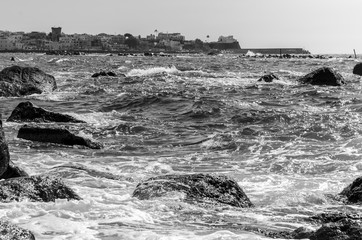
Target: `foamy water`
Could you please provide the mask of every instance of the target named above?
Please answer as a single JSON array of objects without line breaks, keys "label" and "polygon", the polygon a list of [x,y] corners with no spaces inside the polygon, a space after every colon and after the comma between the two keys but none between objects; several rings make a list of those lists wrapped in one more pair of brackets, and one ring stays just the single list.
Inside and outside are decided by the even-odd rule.
[{"label": "foamy water", "polygon": [[[58,88],[55,92],[29,96],[22,98],[0,98],[0,110],[5,120],[20,101],[30,100],[37,105],[53,111],[67,113],[88,123],[73,126],[80,134],[102,142],[106,148],[97,150],[30,142],[15,137],[22,124],[3,122],[12,160],[32,175],[45,173],[59,176],[84,199],[79,201],[58,200],[50,203],[18,202],[0,204],[0,217],[32,231],[37,239],[100,239],[104,240],[119,239],[203,239],[207,240],[226,239],[269,239],[248,231],[249,226],[274,231],[291,231],[301,226],[316,230],[320,226],[302,219],[318,213],[339,210],[355,212],[362,210],[359,206],[344,206],[330,201],[325,195],[338,193],[361,173],[362,140],[361,125],[362,100],[360,78],[350,73],[356,62],[340,57],[326,60],[306,59],[247,59],[232,55],[216,56],[134,57],[97,55],[60,58],[43,55],[19,54],[16,58],[25,60],[15,64],[38,67],[56,77]],[[185,203],[183,194],[173,193],[161,198],[141,201],[131,196],[138,182],[150,177],[178,173],[215,173],[227,175],[236,180],[256,207],[252,209],[240,209],[228,206],[206,208]],[[345,78],[348,85],[341,87],[302,86],[295,79],[321,66],[335,67]],[[123,73],[126,77],[91,78],[92,74],[101,70]],[[273,83],[257,82],[258,78],[269,72],[277,74],[281,79]],[[13,65],[10,54],[1,54],[0,68]],[[127,131],[122,126],[130,127]]]}]

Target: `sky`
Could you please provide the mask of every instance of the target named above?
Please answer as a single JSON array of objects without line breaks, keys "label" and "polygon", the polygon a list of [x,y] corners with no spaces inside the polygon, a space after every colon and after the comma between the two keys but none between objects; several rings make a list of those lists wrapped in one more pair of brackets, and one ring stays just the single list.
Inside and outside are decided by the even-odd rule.
[{"label": "sky", "polygon": [[353,54],[353,48],[358,53],[362,53],[362,33],[359,26],[362,22],[362,0],[1,0],[0,30],[32,32],[31,31],[51,32],[51,27],[62,27],[62,31],[66,34],[81,33],[96,34],[100,33],[117,34],[131,33],[131,34],[144,37],[157,31],[170,33],[177,32],[183,34],[188,41],[198,38],[204,41],[217,41],[218,37],[232,35],[238,40],[242,48],[272,48],[295,47],[305,48],[315,54],[327,54],[340,53]]}]

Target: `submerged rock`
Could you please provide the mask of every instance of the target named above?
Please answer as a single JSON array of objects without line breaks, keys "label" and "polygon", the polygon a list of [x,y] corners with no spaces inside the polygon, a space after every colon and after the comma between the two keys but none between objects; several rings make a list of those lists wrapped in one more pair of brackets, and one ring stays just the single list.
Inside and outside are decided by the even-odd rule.
[{"label": "submerged rock", "polygon": [[279,80],[278,76],[277,76],[274,74],[268,74],[263,76],[257,81],[262,82],[273,82],[275,80]]},{"label": "submerged rock", "polygon": [[18,104],[18,105],[13,111],[7,121],[14,122],[65,122],[80,123],[84,123],[86,122],[76,119],[70,115],[53,112],[52,112],[36,106],[31,102],[29,101],[25,101],[27,102],[22,102]]},{"label": "submerged rock", "polygon": [[0,73],[0,96],[4,97],[19,96],[28,95],[36,93],[39,94],[43,92],[51,92],[57,88],[55,78],[39,69],[34,67],[27,67],[13,66],[3,69]]},{"label": "submerged rock", "polygon": [[47,176],[32,176],[30,177],[26,177],[12,178],[0,181],[0,201],[3,202],[20,201],[25,200],[46,202],[55,201],[55,199],[80,200],[81,198],[70,188],[65,185],[60,179]]},{"label": "submerged rock", "polygon": [[43,127],[27,125],[23,125],[19,130],[17,137],[28,140],[41,142],[52,143],[67,145],[76,145],[85,146],[94,149],[102,149],[102,144],[98,142],[95,142],[90,139],[80,136],[75,135],[68,130],[63,128],[55,127]]},{"label": "submerged rock", "polygon": [[114,72],[110,72],[109,70],[109,72],[101,71],[102,72],[94,73],[91,77],[97,78],[95,77],[104,76],[109,76],[113,77],[117,76]]},{"label": "submerged rock", "polygon": [[345,84],[345,83],[343,78],[341,74],[338,73],[332,69],[327,67],[322,67],[306,75],[299,79],[299,82],[306,84],[317,85],[340,86]]},{"label": "submerged rock", "polygon": [[212,202],[218,204],[220,203],[243,208],[254,206],[246,195],[237,183],[237,182],[225,176],[218,176],[206,174],[187,174],[183,175],[165,175],[151,178],[137,185],[135,190],[132,195],[142,200],[163,196],[170,192],[175,192],[173,191],[181,192],[186,194],[186,201],[191,202]]},{"label": "submerged rock", "polygon": [[353,74],[359,75],[362,76],[362,63],[357,63],[353,69]]},{"label": "submerged rock", "polygon": [[23,229],[17,226],[6,221],[2,221],[4,220],[0,221],[0,239],[5,240],[35,240],[35,238],[33,234],[28,230]]}]

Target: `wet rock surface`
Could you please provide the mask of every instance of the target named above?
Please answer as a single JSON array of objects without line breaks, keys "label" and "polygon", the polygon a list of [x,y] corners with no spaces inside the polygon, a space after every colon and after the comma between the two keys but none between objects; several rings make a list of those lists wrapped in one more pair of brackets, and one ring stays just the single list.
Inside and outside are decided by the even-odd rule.
[{"label": "wet rock surface", "polygon": [[346,84],[342,76],[342,75],[330,68],[326,67],[323,67],[316,70],[315,70],[299,79],[299,82],[306,84],[317,85],[340,86]]},{"label": "wet rock surface", "polygon": [[0,239],[3,240],[35,240],[35,238],[33,234],[28,230],[23,229],[6,221],[2,220],[0,222]]},{"label": "wet rock surface", "polygon": [[273,82],[275,80],[279,80],[279,77],[274,74],[269,74],[262,76],[259,80],[258,78],[258,82]]},{"label": "wet rock surface", "polygon": [[46,110],[40,107],[35,106],[32,102],[28,101],[25,102],[22,102],[18,104],[18,105],[12,112],[10,116],[7,120],[7,121],[14,122],[61,122],[82,123],[86,123],[71,116],[66,114],[62,114]]},{"label": "wet rock surface", "polygon": [[53,143],[65,145],[78,145],[83,146],[94,149],[99,149],[103,147],[101,143],[93,141],[90,139],[80,136],[76,135],[72,133],[68,130],[64,128],[58,127],[53,127],[30,125],[23,125],[19,130],[17,137],[28,140],[49,143]]},{"label": "wet rock surface", "polygon": [[245,208],[254,206],[239,185],[233,180],[225,176],[220,176],[205,174],[186,174],[184,175],[165,175],[151,178],[137,185],[135,191],[133,192],[133,196],[143,200],[164,196],[168,193],[173,191],[185,193],[186,197],[185,201],[192,202],[209,202],[225,204],[237,207]]},{"label": "wet rock surface", "polygon": [[355,74],[361,76],[362,76],[362,63],[358,63],[354,66],[353,70],[353,74]]},{"label": "wet rock surface", "polygon": [[21,96],[33,94],[39,94],[43,92],[50,92],[56,89],[57,87],[55,78],[51,75],[47,74],[41,70],[37,68],[33,67],[27,67],[14,66],[3,69],[0,73],[0,96],[4,97]]},{"label": "wet rock surface", "polygon": [[117,76],[117,74],[113,72],[109,71],[110,72],[101,71],[97,73],[95,73],[90,77],[96,78],[102,76],[108,76],[113,77]]},{"label": "wet rock surface", "polygon": [[70,188],[65,185],[60,179],[47,176],[32,176],[30,177],[26,177],[12,178],[0,181],[0,201],[3,202],[20,201],[25,200],[46,202],[55,201],[55,199],[80,200],[81,198]]},{"label": "wet rock surface", "polygon": [[350,204],[361,203],[362,203],[362,177],[360,177],[356,179],[349,185],[340,193],[336,197],[343,201]]}]

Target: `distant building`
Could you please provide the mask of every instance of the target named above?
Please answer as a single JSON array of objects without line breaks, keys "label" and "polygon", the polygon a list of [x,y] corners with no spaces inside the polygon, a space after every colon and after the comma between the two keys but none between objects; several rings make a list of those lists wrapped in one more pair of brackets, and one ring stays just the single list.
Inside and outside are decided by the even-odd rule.
[{"label": "distant building", "polygon": [[218,38],[218,42],[221,43],[232,43],[239,42],[231,35],[229,36],[221,36]]},{"label": "distant building", "polygon": [[52,27],[51,40],[55,42],[59,42],[61,35],[61,27]]},{"label": "distant building", "polygon": [[179,33],[159,33],[157,37],[157,40],[166,40],[181,41],[185,41],[185,37]]}]

